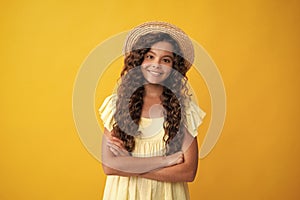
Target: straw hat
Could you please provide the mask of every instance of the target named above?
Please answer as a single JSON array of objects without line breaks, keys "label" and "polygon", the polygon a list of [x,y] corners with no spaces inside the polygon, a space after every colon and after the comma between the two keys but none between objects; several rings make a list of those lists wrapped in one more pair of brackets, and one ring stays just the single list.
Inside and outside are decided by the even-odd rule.
[{"label": "straw hat", "polygon": [[183,54],[183,57],[192,64],[194,60],[194,48],[192,43],[190,39],[184,31],[172,24],[166,22],[152,21],[151,22],[147,22],[139,25],[130,31],[127,36],[123,49],[123,54],[127,53],[131,51],[134,44],[136,43],[140,36],[150,33],[161,32],[169,34],[171,37],[177,41]]}]

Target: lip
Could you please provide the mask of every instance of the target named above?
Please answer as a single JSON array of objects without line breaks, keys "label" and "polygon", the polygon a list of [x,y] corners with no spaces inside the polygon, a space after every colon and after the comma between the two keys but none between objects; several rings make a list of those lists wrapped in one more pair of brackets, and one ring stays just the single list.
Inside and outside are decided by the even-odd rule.
[{"label": "lip", "polygon": [[147,70],[150,74],[156,77],[160,76],[164,73],[158,71],[148,70]]}]

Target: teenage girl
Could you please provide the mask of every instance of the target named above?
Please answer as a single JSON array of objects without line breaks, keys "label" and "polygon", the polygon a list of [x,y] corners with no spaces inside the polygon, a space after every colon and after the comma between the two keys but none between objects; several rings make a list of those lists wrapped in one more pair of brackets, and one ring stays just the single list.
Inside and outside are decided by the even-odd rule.
[{"label": "teenage girl", "polygon": [[120,82],[116,93],[106,98],[99,111],[105,127],[102,145],[102,166],[107,178],[103,199],[132,200],[144,199],[167,200],[176,199],[180,200],[189,199],[187,183],[194,180],[197,170],[198,158],[197,129],[206,114],[191,100],[187,84],[186,74],[193,62],[194,54],[192,43],[185,33],[176,26],[163,22],[147,22],[133,29],[129,34],[126,40],[124,49],[125,53],[124,66],[121,73]]}]

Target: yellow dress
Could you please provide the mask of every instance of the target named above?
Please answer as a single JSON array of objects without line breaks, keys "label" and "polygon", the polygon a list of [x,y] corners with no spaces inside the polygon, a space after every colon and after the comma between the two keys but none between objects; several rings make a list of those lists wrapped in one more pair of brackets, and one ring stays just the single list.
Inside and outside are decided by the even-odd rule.
[{"label": "yellow dress", "polygon": [[[106,184],[103,197],[104,200],[184,200],[189,199],[189,194],[188,187],[186,182],[164,182],[138,177],[129,177],[115,176],[109,175],[106,180]],[[142,135],[135,138],[135,148],[131,155],[145,157],[163,155],[165,145],[163,140],[164,130],[162,126],[163,118],[155,118],[151,119],[142,117],[139,126],[140,132],[152,132],[146,136]],[[195,137],[197,134],[197,127],[201,124],[205,114],[195,103],[191,102],[186,109],[187,122],[186,127],[190,133]],[[115,111],[115,103],[117,96],[114,94],[106,98],[99,110],[100,116],[104,123],[104,127],[111,131],[114,123],[113,115]],[[156,126],[161,123],[160,127]]]}]

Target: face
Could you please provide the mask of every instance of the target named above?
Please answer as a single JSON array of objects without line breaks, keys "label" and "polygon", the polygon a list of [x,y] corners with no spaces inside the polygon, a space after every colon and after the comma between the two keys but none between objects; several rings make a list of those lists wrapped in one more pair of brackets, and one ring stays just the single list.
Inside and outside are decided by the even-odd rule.
[{"label": "face", "polygon": [[146,54],[144,58],[144,60],[141,66],[142,72],[144,76],[147,81],[148,82],[152,84],[157,84],[161,83],[168,78],[169,75],[172,69],[173,63],[174,62],[173,47],[169,42],[161,41],[163,42],[158,42],[151,46],[151,49]]}]

